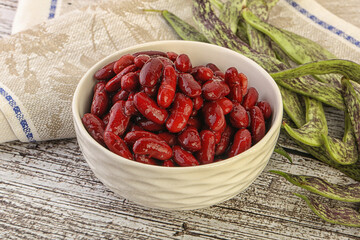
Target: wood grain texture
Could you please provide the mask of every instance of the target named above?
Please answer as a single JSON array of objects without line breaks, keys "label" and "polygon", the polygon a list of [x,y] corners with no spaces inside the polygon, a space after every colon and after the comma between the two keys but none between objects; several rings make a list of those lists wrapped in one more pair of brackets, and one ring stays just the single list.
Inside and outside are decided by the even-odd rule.
[{"label": "wood grain texture", "polygon": [[[359,229],[331,224],[321,220],[309,210],[304,202],[292,194],[293,192],[304,193],[306,191],[288,183],[283,179],[267,172],[271,169],[287,171],[297,174],[306,174],[327,178],[330,182],[345,183],[353,182],[339,172],[312,158],[286,137],[285,133],[280,135],[279,143],[289,149],[294,162],[290,163],[283,157],[274,152],[266,169],[246,191],[223,203],[204,209],[189,211],[163,211],[145,208],[116,195],[105,187],[94,175],[82,156],[75,139],[43,142],[36,144],[14,142],[0,145],[0,239],[360,239]],[[0,33],[4,36],[10,33],[11,22],[16,8],[17,0],[0,0]],[[332,108],[325,107],[331,134],[340,138],[343,130],[343,114]],[[335,207],[340,202],[323,199]],[[349,204],[345,205],[358,208],[359,204]]]}]

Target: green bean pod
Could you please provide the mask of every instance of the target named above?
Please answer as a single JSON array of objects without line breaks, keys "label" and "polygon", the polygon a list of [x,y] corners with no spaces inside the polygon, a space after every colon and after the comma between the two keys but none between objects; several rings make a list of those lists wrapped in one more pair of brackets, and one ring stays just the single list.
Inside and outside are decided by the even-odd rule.
[{"label": "green bean pod", "polygon": [[168,23],[179,36],[181,38],[184,40],[195,41],[204,42],[208,42],[208,41],[204,35],[202,34],[194,27],[178,17],[174,14],[166,10],[159,10],[147,9],[143,11],[154,12],[159,12],[163,15],[162,16]]},{"label": "green bean pod", "polygon": [[352,125],[349,116],[345,112],[345,126],[344,135],[342,140],[331,137],[324,134],[322,135],[323,139],[324,146],[328,153],[330,158],[334,161],[340,164],[345,165],[353,164],[357,161],[359,157],[358,153],[357,146]]},{"label": "green bean pod", "polygon": [[358,149],[360,149],[360,97],[360,93],[355,90],[354,85],[356,85],[356,83],[351,84],[353,83],[348,79],[344,78],[342,79],[343,89],[343,93],[345,102],[349,116],[350,119],[353,127],[355,136],[357,143]]},{"label": "green bean pod", "polygon": [[309,191],[331,199],[347,202],[360,202],[360,182],[344,185],[334,184],[330,183],[325,180],[321,178],[317,177],[302,175],[296,175],[275,170],[270,170],[270,172],[279,175],[283,177],[288,181],[293,184]]},{"label": "green bean pod", "polygon": [[269,73],[274,79],[281,80],[291,78],[295,78],[307,75],[314,75],[319,74],[317,75],[333,73],[340,74],[352,80],[360,83],[360,65],[354,62],[348,60],[336,59],[329,60],[323,60],[306,63],[293,68],[274,73]]},{"label": "green bean pod", "polygon": [[286,152],[284,148],[277,143],[274,149],[274,153],[275,152],[283,156],[289,160],[291,164],[292,163],[293,163],[291,156]]},{"label": "green bean pod", "polygon": [[303,199],[314,213],[324,220],[331,223],[336,224],[354,227],[360,227],[360,213],[354,209],[347,207],[342,207],[332,208],[329,206],[319,201],[318,199],[295,193],[293,194]]},{"label": "green bean pod", "polygon": [[283,125],[284,128],[291,137],[304,144],[317,147],[322,145],[322,134],[327,135],[328,129],[324,110],[322,105],[319,101],[306,97],[305,96],[306,116],[306,122],[301,128],[295,129],[290,126],[284,122]]},{"label": "green bean pod", "polygon": [[236,34],[238,26],[239,19],[241,16],[240,11],[246,6],[247,0],[233,0],[231,1],[227,1],[223,6],[219,16],[220,20],[224,22],[230,29],[234,34]]}]

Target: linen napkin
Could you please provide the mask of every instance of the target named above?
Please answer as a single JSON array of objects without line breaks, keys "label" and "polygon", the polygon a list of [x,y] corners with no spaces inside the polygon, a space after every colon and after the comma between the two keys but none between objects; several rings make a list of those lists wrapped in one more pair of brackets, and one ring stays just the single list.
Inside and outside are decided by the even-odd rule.
[{"label": "linen napkin", "polygon": [[[167,9],[193,25],[192,14],[192,0],[175,1],[171,0],[124,0],[120,1],[90,0],[81,0],[77,6],[61,3],[61,8],[57,5],[54,15],[54,19],[49,20],[49,9],[44,7],[47,12],[38,22],[45,21],[26,30],[0,40],[0,121],[0,143],[13,140],[28,141],[41,141],[65,138],[71,138],[75,136],[71,113],[71,101],[73,93],[80,78],[92,65],[104,57],[120,49],[140,43],[158,40],[178,39],[177,35],[157,13],[143,12],[142,9]],[[280,0],[276,7],[271,11],[270,22],[275,25],[297,33],[318,42],[339,57],[359,62],[360,56],[360,32],[358,28],[338,18],[311,0]],[[30,26],[23,24],[21,29]]]}]

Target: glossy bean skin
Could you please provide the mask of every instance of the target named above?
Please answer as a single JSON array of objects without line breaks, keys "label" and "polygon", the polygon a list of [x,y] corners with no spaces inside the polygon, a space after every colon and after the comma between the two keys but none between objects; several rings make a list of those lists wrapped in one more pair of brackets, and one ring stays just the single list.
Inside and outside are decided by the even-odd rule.
[{"label": "glossy bean skin", "polygon": [[233,143],[228,154],[228,157],[232,157],[241,153],[245,151],[250,148],[252,143],[252,139],[250,131],[247,129],[239,129],[235,134],[233,141]]},{"label": "glossy bean skin", "polygon": [[136,56],[134,59],[134,64],[135,64],[137,68],[142,68],[145,63],[149,60],[150,60],[150,56],[148,55],[143,54]]},{"label": "glossy bean skin", "polygon": [[230,93],[230,89],[228,85],[223,81],[221,81],[209,80],[202,85],[202,94],[203,98],[207,100],[212,101],[220,99],[224,97]]},{"label": "glossy bean skin", "polygon": [[249,113],[251,121],[250,122],[250,126],[252,137],[252,143],[255,144],[261,140],[264,136],[266,132],[266,127],[264,118],[262,113],[259,107],[257,106],[255,106],[249,109]]},{"label": "glossy bean skin", "polygon": [[237,102],[242,102],[243,92],[242,93],[241,83],[237,69],[233,67],[231,67],[227,69],[225,73],[225,81],[228,85],[230,89],[230,92],[229,97],[232,101]]},{"label": "glossy bean skin", "polygon": [[141,51],[131,54],[136,57],[136,56],[141,55],[147,55],[151,57],[161,56],[163,57],[167,57],[167,54],[165,52],[153,50],[148,50],[144,51]]},{"label": "glossy bean skin", "polygon": [[178,85],[182,93],[183,93],[189,97],[192,98],[196,97],[201,95],[202,91],[201,85],[197,82],[191,74],[187,73],[182,73],[184,74],[179,74],[178,81]]},{"label": "glossy bean skin", "polygon": [[232,101],[225,97],[224,98],[218,99],[216,102],[219,104],[222,109],[224,113],[224,115],[226,115],[232,111],[234,105]]},{"label": "glossy bean skin", "polygon": [[135,131],[129,132],[125,135],[124,140],[127,144],[129,146],[133,146],[136,141],[141,138],[147,137],[148,138],[152,138],[161,141],[163,141],[163,139],[156,134],[151,132],[142,130],[143,131]]},{"label": "glossy bean skin", "polygon": [[163,76],[161,84],[158,90],[157,97],[157,102],[159,106],[163,108],[167,108],[170,106],[174,99],[176,90],[177,82],[177,75],[175,69],[171,66],[165,66],[163,74]]},{"label": "glossy bean skin", "polygon": [[175,61],[178,56],[178,54],[174,52],[166,52],[168,58],[173,62]]},{"label": "glossy bean skin", "polygon": [[266,101],[261,101],[257,103],[258,108],[259,107],[263,114],[265,120],[269,119],[270,118],[272,114],[272,110],[270,104]]},{"label": "glossy bean skin", "polygon": [[122,89],[129,92],[136,90],[139,84],[139,75],[135,72],[130,72],[126,74],[121,78],[121,89]]},{"label": "glossy bean skin", "polygon": [[125,105],[125,101],[121,100],[115,103],[114,103],[110,110],[109,122],[108,123],[105,129],[105,131],[111,132],[117,135],[122,136],[126,130],[130,120],[130,117],[125,114],[124,109]]},{"label": "glossy bean skin", "polygon": [[134,103],[139,112],[145,117],[150,120],[158,124],[164,124],[168,116],[168,112],[164,109],[160,108],[153,99],[150,98],[147,94],[142,92],[139,92],[134,95]]},{"label": "glossy bean skin", "polygon": [[221,138],[218,144],[216,144],[215,151],[215,156],[224,155],[229,146],[232,139],[233,133],[234,133],[234,129],[229,125],[227,125],[221,136]]},{"label": "glossy bean skin", "polygon": [[174,134],[172,134],[168,132],[164,132],[156,134],[162,139],[170,146],[172,147],[173,146],[177,144],[177,136]]},{"label": "glossy bean skin", "polygon": [[130,117],[139,113],[135,105],[133,100],[127,100],[125,103],[124,109],[124,113],[128,116],[130,116]]},{"label": "glossy bean skin", "polygon": [[166,160],[171,158],[173,152],[171,148],[165,141],[156,139],[151,137],[145,137],[137,140],[135,142],[133,146],[133,151],[135,154],[139,154],[146,155],[152,158],[154,158],[160,160]]},{"label": "glossy bean skin", "polygon": [[192,100],[181,93],[176,93],[175,98],[172,110],[170,115],[166,122],[166,127],[170,133],[177,133],[183,130],[187,124],[188,121],[193,109],[193,104]]},{"label": "glossy bean skin", "polygon": [[201,96],[196,96],[198,97],[195,97],[192,99],[193,103],[193,108],[198,111],[199,110],[203,107],[204,100],[203,99]]},{"label": "glossy bean skin", "polygon": [[99,143],[104,146],[105,146],[105,143],[103,137],[104,132],[105,128],[105,124],[104,123],[99,117],[95,115],[90,113],[85,113],[81,120],[84,125],[84,126],[90,135]]},{"label": "glossy bean skin", "polygon": [[177,70],[181,72],[186,73],[190,72],[192,68],[192,64],[190,60],[190,59],[187,54],[182,54],[178,55],[174,63]]},{"label": "glossy bean skin", "polygon": [[102,117],[107,111],[109,106],[110,100],[109,96],[105,89],[106,82],[98,82],[95,87],[95,91],[93,97],[91,107],[91,113],[99,117]]},{"label": "glossy bean skin", "polygon": [[181,146],[186,150],[193,152],[199,151],[201,148],[201,139],[199,133],[195,127],[188,126],[183,132],[181,132],[178,136],[178,141]]},{"label": "glossy bean skin", "polygon": [[115,61],[113,62],[108,64],[102,68],[97,71],[94,75],[94,78],[98,80],[108,80],[115,76],[116,75],[113,69],[115,62]]},{"label": "glossy bean skin", "polygon": [[215,154],[215,136],[213,132],[209,130],[204,130],[200,132],[201,142],[201,148],[199,152],[197,154],[197,158],[201,165],[202,164],[208,164],[213,162]]},{"label": "glossy bean skin", "polygon": [[163,66],[162,62],[158,59],[156,58],[152,58],[144,64],[140,71],[139,77],[139,81],[142,86],[148,87],[152,87],[156,85],[156,84],[159,80],[163,70]]},{"label": "glossy bean skin", "polygon": [[180,147],[180,146],[177,145],[173,147],[173,159],[179,166],[183,167],[190,166],[194,166],[199,165],[199,163],[193,155]]},{"label": "glossy bean skin", "polygon": [[220,70],[216,65],[212,63],[208,63],[207,65],[206,63],[206,67],[210,68],[213,72],[217,71],[221,71]]},{"label": "glossy bean skin", "polygon": [[109,80],[105,86],[106,91],[110,92],[114,92],[119,90],[121,87],[121,80],[123,76],[130,72],[133,72],[138,68],[133,64],[124,68],[124,69],[111,79]]},{"label": "glossy bean skin", "polygon": [[163,161],[161,166],[168,167],[174,167],[175,166],[174,162],[170,159],[166,160]]},{"label": "glossy bean skin", "polygon": [[142,118],[138,120],[137,121],[138,126],[142,128],[142,129],[147,131],[156,132],[161,131],[165,129],[165,126],[162,124],[158,124],[152,121],[145,118]]},{"label": "glossy bean skin", "polygon": [[126,91],[122,89],[120,90],[114,95],[113,94],[112,101],[114,103],[120,100],[127,100],[129,95],[129,92]]},{"label": "glossy bean skin", "polygon": [[231,124],[235,127],[238,128],[247,128],[249,125],[250,121],[248,113],[244,107],[238,102],[235,102],[233,105],[233,109],[230,113],[229,115]]},{"label": "glossy bean skin", "polygon": [[190,117],[187,123],[187,126],[192,126],[196,128],[198,131],[201,127],[201,123],[202,124],[199,119],[194,117]]},{"label": "glossy bean skin", "polygon": [[218,131],[213,131],[213,132],[215,136],[215,144],[218,144],[220,142],[223,131],[225,130],[227,125],[225,121],[225,123],[224,126]]},{"label": "glossy bean skin", "polygon": [[211,79],[214,75],[213,71],[209,68],[204,66],[202,66],[198,68],[194,74],[194,76],[196,80],[201,82],[205,82]]},{"label": "glossy bean skin", "polygon": [[204,105],[203,110],[204,120],[207,126],[213,131],[219,131],[225,124],[225,117],[222,109],[218,103],[216,102],[206,102]]},{"label": "glossy bean skin", "polygon": [[146,155],[138,154],[134,154],[135,161],[146,164],[153,165],[158,165],[157,161],[154,159]]},{"label": "glossy bean skin", "polygon": [[244,95],[247,93],[248,84],[248,80],[245,74],[241,73],[239,73],[238,76],[240,80],[240,83],[243,96]]},{"label": "glossy bean skin", "polygon": [[104,134],[104,139],[105,143],[109,150],[116,154],[128,159],[133,160],[133,156],[123,139],[117,135],[111,132],[107,131],[105,131]]},{"label": "glossy bean skin", "polygon": [[113,69],[116,74],[120,73],[121,71],[130,65],[134,64],[134,56],[130,54],[126,54],[119,58],[115,63]]},{"label": "glossy bean skin", "polygon": [[257,91],[254,87],[250,87],[248,90],[246,95],[244,96],[242,104],[246,110],[248,110],[254,106],[255,106],[258,100],[258,97],[259,95]]},{"label": "glossy bean skin", "polygon": [[157,59],[159,59],[162,63],[164,67],[167,66],[174,66],[174,64],[170,59],[166,57],[158,56]]}]

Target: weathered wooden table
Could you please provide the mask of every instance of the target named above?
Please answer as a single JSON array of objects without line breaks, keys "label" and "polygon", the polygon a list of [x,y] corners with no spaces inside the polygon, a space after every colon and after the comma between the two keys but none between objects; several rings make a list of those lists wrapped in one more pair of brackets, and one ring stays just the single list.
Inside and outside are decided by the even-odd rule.
[{"label": "weathered wooden table", "polygon": [[[304,202],[291,193],[295,192],[304,193],[304,191],[269,173],[268,170],[273,169],[285,170],[293,173],[314,175],[324,177],[333,182],[344,183],[350,180],[337,171],[313,159],[281,135],[280,143],[287,147],[293,158],[294,164],[290,163],[284,158],[274,153],[266,169],[255,182],[244,192],[224,203],[200,210],[168,212],[144,208],[115,195],[96,179],[81,154],[75,139],[30,144],[15,142],[0,145],[0,239],[360,239],[360,229],[330,224],[323,221],[310,211]],[[355,4],[360,0],[350,0],[341,8],[337,8],[338,1],[317,0],[322,4],[339,16],[360,27],[359,8]],[[0,35],[3,37],[10,34],[11,27],[18,0],[0,0]],[[327,108],[329,123],[333,132],[341,135],[343,124],[342,116],[337,112]],[[336,201],[328,201],[335,206]]]}]

